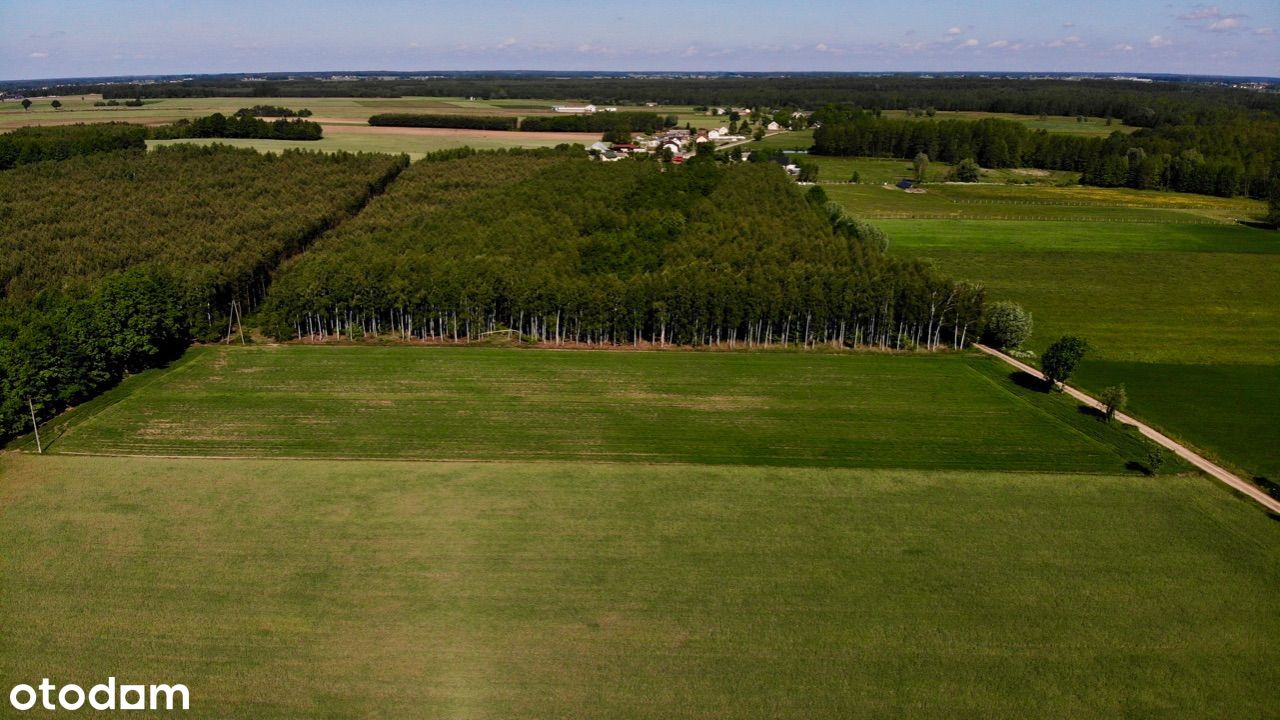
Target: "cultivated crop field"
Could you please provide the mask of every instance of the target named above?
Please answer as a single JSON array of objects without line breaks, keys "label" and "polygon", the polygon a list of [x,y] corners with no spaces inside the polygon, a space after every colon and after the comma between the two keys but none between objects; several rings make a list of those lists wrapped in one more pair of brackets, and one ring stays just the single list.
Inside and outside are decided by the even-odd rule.
[{"label": "cultivated crop field", "polygon": [[530,463],[433,463],[163,459],[0,456],[0,616],[6,620],[0,676],[55,675],[65,681],[161,677],[190,684],[193,717],[729,717],[1030,717],[1262,717],[1274,707],[1279,680],[1280,534],[1266,515],[1201,478],[1009,473]]},{"label": "cultivated crop field", "polygon": [[1073,402],[1010,382],[1008,368],[989,358],[964,355],[922,356],[771,353],[535,351],[469,348],[296,346],[210,347],[191,350],[176,366],[134,377],[116,392],[63,417],[63,426],[46,430],[52,452],[160,455],[440,459],[629,461],[759,465],[1005,469],[1117,473],[1142,456],[1142,446],[1129,435],[1078,412]]}]

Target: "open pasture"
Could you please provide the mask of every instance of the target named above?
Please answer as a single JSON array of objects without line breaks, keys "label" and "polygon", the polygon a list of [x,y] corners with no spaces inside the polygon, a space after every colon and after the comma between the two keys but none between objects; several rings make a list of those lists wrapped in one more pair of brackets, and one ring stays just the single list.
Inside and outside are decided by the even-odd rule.
[{"label": "open pasture", "polygon": [[[963,120],[978,120],[986,118],[997,118],[1021,122],[1032,130],[1043,130],[1052,133],[1093,136],[1107,136],[1114,132],[1133,133],[1140,128],[1123,125],[1119,119],[1113,119],[1112,124],[1108,126],[1105,117],[1086,117],[1084,122],[1079,122],[1076,116],[1046,116],[1043,120],[1038,116],[1003,113],[968,111],[937,111],[934,120],[952,119]],[[906,110],[884,110],[882,116],[903,119],[910,118]],[[917,118],[923,121],[929,118]]]},{"label": "open pasture", "polygon": [[912,717],[916,718],[1263,717],[1279,701],[1280,525],[1202,478],[975,472],[937,472],[575,464],[355,462],[0,456],[0,616],[6,620],[0,676],[18,681],[96,682],[108,676],[187,683],[192,693],[190,717],[616,717]]},{"label": "open pasture", "polygon": [[763,465],[1006,469],[1120,473],[1142,450],[1132,437],[1082,414],[1065,398],[1019,387],[1000,362],[967,354],[899,356],[885,354],[533,351],[503,349],[285,345],[281,346],[196,348],[173,367],[136,376],[104,400],[83,406],[46,431],[53,452],[160,455],[661,462]]},{"label": "open pasture", "polygon": [[[855,171],[859,174],[859,184],[894,184],[903,179],[914,179],[915,174],[912,160],[897,158],[834,156],[802,154],[792,156],[796,159],[804,158],[819,166],[818,183],[848,183]],[[994,183],[1028,185],[1056,185],[1073,184],[1079,181],[1079,173],[1030,169],[994,169],[984,168],[980,170],[983,183]],[[930,161],[925,176],[925,182],[932,183],[944,182],[953,165]]]},{"label": "open pasture", "polygon": [[328,152],[366,152],[404,154],[415,160],[435,151],[464,147],[470,147],[477,150],[554,147],[564,143],[588,144],[598,139],[597,135],[586,135],[579,133],[555,133],[556,137],[550,137],[551,133],[500,132],[476,130],[447,130],[443,132],[378,132],[388,130],[437,130],[416,128],[376,128],[365,126],[337,126],[325,125],[325,136],[317,141],[300,141],[220,138],[212,139],[148,140],[148,147],[190,143],[207,145],[218,144],[252,148],[262,152],[280,152],[287,149],[318,150]]},{"label": "open pasture", "polygon": [[1094,392],[1113,384],[1126,384],[1133,413],[1245,473],[1275,478],[1280,472],[1280,401],[1280,240],[1274,232],[1233,225],[989,221],[879,220],[890,237],[890,253],[926,259],[955,277],[984,283],[990,298],[1015,300],[1033,313],[1036,329],[1027,347],[1038,353],[1061,334],[1079,334],[1093,346],[1075,381]]},{"label": "open pasture", "polygon": [[888,219],[1065,221],[1115,224],[1132,223],[1232,223],[1261,216],[1265,209],[1263,202],[1241,198],[1220,198],[1179,193],[1084,187],[1025,187],[983,184],[930,184],[920,193],[909,193],[890,186],[865,185],[834,185],[825,187],[828,196],[859,217]]}]

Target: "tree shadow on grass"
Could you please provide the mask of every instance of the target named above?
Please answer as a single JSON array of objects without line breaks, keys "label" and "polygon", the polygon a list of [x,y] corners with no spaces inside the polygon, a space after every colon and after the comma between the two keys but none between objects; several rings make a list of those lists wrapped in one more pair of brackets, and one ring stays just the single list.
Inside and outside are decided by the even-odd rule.
[{"label": "tree shadow on grass", "polygon": [[1106,422],[1107,420],[1105,413],[1097,408],[1083,404],[1077,406],[1077,411],[1081,414],[1102,422]]},{"label": "tree shadow on grass", "polygon": [[1048,383],[1024,371],[1017,370],[1009,374],[1010,380],[1015,384],[1025,389],[1037,392],[1047,393],[1049,389]]}]

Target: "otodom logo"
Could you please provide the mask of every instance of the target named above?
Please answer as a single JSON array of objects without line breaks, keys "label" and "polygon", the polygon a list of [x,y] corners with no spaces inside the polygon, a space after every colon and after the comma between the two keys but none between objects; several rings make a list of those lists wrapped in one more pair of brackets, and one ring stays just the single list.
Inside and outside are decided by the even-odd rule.
[{"label": "otodom logo", "polygon": [[37,687],[22,683],[16,686],[9,692],[9,703],[13,709],[24,712],[35,709],[76,711],[86,707],[96,711],[131,710],[189,710],[189,691],[185,685],[117,685],[116,677],[109,677],[106,683],[97,684],[86,690],[79,685],[69,684],[58,687],[45,677]]}]

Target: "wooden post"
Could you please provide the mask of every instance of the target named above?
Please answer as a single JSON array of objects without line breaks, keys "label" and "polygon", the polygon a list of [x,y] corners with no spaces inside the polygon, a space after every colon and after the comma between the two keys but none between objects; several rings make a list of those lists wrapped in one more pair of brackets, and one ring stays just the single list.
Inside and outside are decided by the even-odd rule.
[{"label": "wooden post", "polygon": [[40,437],[33,404],[30,395],[28,399],[29,408],[38,450],[38,454],[42,454],[42,445]]}]

